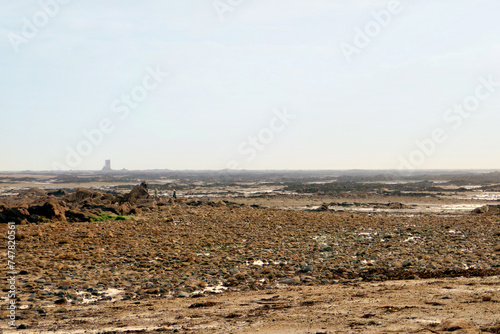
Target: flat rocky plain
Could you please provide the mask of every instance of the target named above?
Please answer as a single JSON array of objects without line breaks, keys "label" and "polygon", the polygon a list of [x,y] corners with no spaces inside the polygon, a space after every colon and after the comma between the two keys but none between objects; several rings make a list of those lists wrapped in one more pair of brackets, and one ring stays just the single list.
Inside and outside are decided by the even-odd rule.
[{"label": "flat rocky plain", "polygon": [[[286,201],[281,209],[278,205],[264,206],[266,197],[249,196],[191,197],[178,190],[177,198],[159,193],[152,182],[118,192],[113,189],[72,189],[57,185],[62,191],[51,193],[56,187],[33,189],[16,185],[6,190],[0,198],[0,225],[3,249],[7,248],[7,221],[16,220],[17,317],[15,329],[7,325],[8,284],[2,286],[0,329],[7,333],[309,333],[500,333],[500,218],[498,206],[476,202],[481,209],[441,213],[412,210],[412,201],[405,197],[398,197],[402,202],[390,202],[370,203],[375,195],[366,196],[363,205],[339,201],[347,195],[311,197],[299,192],[289,196],[291,203],[310,200],[312,209],[290,209],[285,195],[268,198],[275,203]],[[330,209],[338,204],[347,208],[373,206],[378,208],[363,211]],[[4,283],[9,270],[4,265],[0,270]],[[429,203],[452,198],[446,199],[429,198]],[[329,203],[318,207],[314,201]]]}]

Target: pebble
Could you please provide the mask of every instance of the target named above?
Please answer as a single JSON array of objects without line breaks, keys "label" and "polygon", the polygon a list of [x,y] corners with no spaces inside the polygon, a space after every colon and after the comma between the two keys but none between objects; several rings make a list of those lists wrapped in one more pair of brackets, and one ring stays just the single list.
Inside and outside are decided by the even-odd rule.
[{"label": "pebble", "polygon": [[492,296],[490,295],[485,295],[482,297],[482,301],[487,302],[492,300]]},{"label": "pebble", "polygon": [[186,298],[190,297],[190,294],[184,291],[180,291],[178,294],[178,297],[182,298]]},{"label": "pebble", "polygon": [[302,281],[301,280],[299,276],[294,276],[296,277],[285,279],[282,281],[284,284],[292,285],[290,284],[298,284]]}]

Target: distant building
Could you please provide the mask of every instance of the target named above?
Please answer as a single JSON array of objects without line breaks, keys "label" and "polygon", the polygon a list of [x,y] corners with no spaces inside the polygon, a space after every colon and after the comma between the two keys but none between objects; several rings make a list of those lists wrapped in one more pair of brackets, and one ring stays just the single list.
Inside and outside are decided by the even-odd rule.
[{"label": "distant building", "polygon": [[103,168],[102,167],[102,171],[109,171],[113,170],[111,168],[111,160],[105,160],[105,164]]}]

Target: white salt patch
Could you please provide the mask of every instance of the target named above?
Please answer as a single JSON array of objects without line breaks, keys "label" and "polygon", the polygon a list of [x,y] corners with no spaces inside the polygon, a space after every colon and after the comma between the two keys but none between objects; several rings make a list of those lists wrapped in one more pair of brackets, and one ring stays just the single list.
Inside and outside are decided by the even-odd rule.
[{"label": "white salt patch", "polygon": [[468,186],[463,186],[463,188],[470,190],[482,188],[482,186],[480,185],[470,185]]},{"label": "white salt patch", "polygon": [[216,294],[221,293],[228,289],[226,286],[225,288],[221,282],[216,286],[212,287],[209,286],[202,290],[200,290],[193,292],[194,295],[199,294],[209,293],[213,293]]},{"label": "white salt patch", "polygon": [[264,262],[261,260],[257,260],[253,262],[253,265],[257,266],[261,266],[269,264],[268,262]]},{"label": "white salt patch", "polygon": [[419,239],[420,240],[421,238],[419,237],[412,236],[408,238],[401,242],[404,242],[402,243],[412,242],[417,243]]},{"label": "white salt patch", "polygon": [[472,199],[491,200],[489,201],[495,200],[499,200],[500,198],[500,192],[483,192],[480,194],[474,195],[473,194]]},{"label": "white salt patch", "polygon": [[104,292],[105,295],[112,298],[111,302],[119,300],[116,297],[123,292],[125,291],[123,290],[112,288],[108,288],[108,290]]}]

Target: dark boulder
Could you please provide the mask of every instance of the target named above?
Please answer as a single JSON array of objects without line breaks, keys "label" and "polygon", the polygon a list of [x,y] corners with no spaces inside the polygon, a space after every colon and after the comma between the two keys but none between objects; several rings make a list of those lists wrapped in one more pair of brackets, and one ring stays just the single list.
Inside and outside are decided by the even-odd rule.
[{"label": "dark boulder", "polygon": [[36,215],[47,218],[53,220],[66,221],[65,211],[66,213],[66,208],[59,203],[55,201],[49,201],[40,206],[31,206],[28,210],[31,215]]},{"label": "dark boulder", "polygon": [[51,192],[48,193],[49,196],[61,197],[69,195],[67,191],[63,189],[59,189],[59,190]]},{"label": "dark boulder", "polygon": [[148,185],[147,181],[143,181],[140,185],[135,186],[131,191],[131,192],[127,194],[123,197],[122,202],[136,203],[140,200],[149,199],[151,198],[147,189]]},{"label": "dark boulder", "polygon": [[392,202],[394,203],[389,203],[388,205],[389,209],[407,209],[408,207],[408,206],[402,203],[396,202]]},{"label": "dark boulder", "polygon": [[91,221],[92,217],[93,218],[97,216],[87,212],[77,211],[70,210],[65,213],[66,216],[68,221],[73,222],[87,222]]},{"label": "dark boulder", "polygon": [[29,218],[29,214],[25,209],[13,208],[6,208],[1,211],[0,212],[0,223],[7,223],[11,222],[20,223],[25,219]]},{"label": "dark boulder", "polygon": [[68,196],[67,199],[70,202],[78,202],[76,203],[82,202],[86,200],[91,200],[96,199],[94,200],[99,200],[104,196],[101,192],[89,190],[88,189],[78,188],[75,192]]},{"label": "dark boulder", "polygon": [[323,212],[328,211],[329,211],[329,206],[327,204],[323,204],[318,208],[313,211]]},{"label": "dark boulder", "polygon": [[500,206],[496,205],[484,205],[486,206],[479,207],[473,210],[472,213],[477,214],[493,215],[497,215],[500,214]]}]

